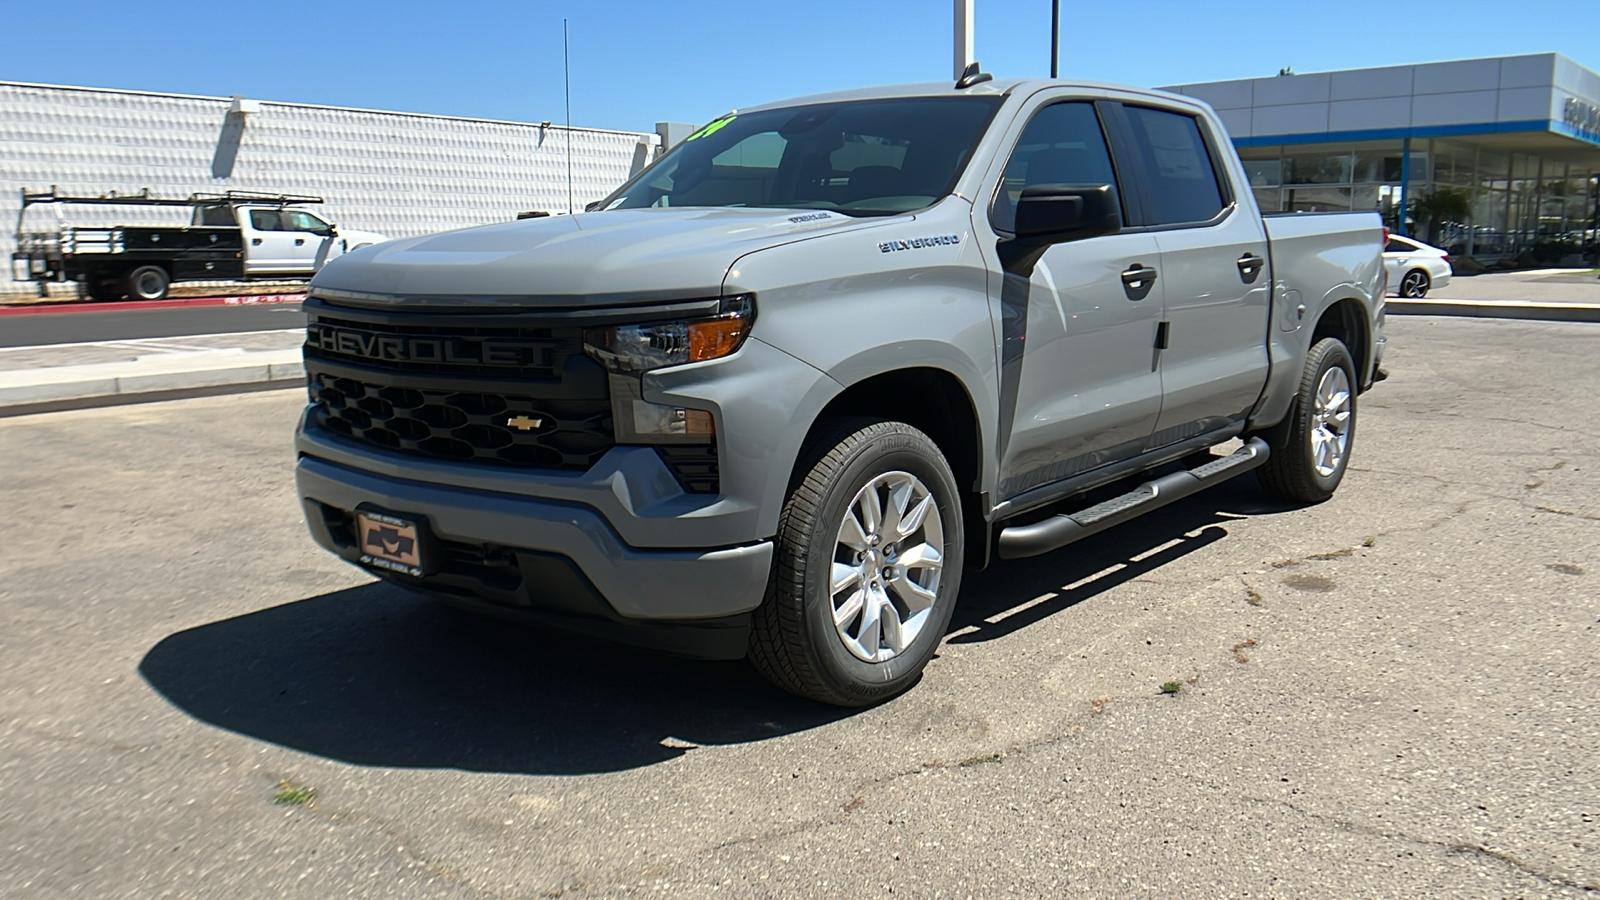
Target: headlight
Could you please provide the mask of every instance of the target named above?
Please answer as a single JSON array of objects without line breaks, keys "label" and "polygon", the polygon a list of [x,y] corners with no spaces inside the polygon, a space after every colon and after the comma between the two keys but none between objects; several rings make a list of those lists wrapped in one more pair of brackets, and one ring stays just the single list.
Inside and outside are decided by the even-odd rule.
[{"label": "headlight", "polygon": [[585,352],[614,373],[641,373],[659,368],[720,358],[735,353],[750,332],[755,312],[753,298],[747,294],[722,299],[718,314],[710,318],[662,323],[606,327],[586,330],[584,334]]}]

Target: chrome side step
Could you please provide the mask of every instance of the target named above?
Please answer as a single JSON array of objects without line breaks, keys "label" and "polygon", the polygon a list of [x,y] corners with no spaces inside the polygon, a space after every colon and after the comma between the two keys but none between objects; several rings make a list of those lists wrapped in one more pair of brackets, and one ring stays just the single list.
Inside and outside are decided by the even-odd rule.
[{"label": "chrome side step", "polygon": [[1175,472],[1147,482],[1130,492],[1071,514],[1059,514],[1032,524],[1002,528],[997,552],[1001,558],[1019,558],[1043,554],[1183,498],[1263,464],[1271,451],[1261,438],[1251,438],[1243,447],[1226,457],[1221,457],[1191,470]]}]

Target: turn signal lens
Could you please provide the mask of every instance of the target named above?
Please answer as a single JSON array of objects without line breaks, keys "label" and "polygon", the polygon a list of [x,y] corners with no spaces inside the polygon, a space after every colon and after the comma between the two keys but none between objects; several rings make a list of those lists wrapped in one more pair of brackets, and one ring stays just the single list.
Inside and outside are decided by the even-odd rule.
[{"label": "turn signal lens", "polygon": [[612,372],[637,374],[664,367],[716,359],[735,353],[749,333],[754,320],[754,302],[748,294],[723,299],[716,315],[712,318],[652,324],[607,327],[587,330],[584,335],[585,351]]}]

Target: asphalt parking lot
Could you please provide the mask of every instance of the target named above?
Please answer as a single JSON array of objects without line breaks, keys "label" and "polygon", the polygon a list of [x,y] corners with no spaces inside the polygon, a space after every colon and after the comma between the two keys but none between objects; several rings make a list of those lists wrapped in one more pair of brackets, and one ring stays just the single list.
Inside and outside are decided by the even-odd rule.
[{"label": "asphalt parking lot", "polygon": [[1266,503],[1249,476],[1057,553],[967,576],[951,636],[917,689],[875,709],[851,712],[816,706],[772,690],[744,664],[683,662],[476,620],[384,587],[319,551],[304,534],[290,476],[297,391],[240,395],[0,419],[0,814],[0,897],[243,897],[966,896],[1541,897],[1600,891],[1600,428],[1592,412],[1600,377],[1600,325],[1421,318],[1390,321],[1389,379],[1363,398],[1351,473],[1332,502],[1298,510]]}]

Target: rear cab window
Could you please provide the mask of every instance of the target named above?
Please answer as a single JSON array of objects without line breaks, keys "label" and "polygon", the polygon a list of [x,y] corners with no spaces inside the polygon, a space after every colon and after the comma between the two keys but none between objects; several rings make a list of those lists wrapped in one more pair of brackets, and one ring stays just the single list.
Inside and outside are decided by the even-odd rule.
[{"label": "rear cab window", "polygon": [[1146,107],[1124,105],[1125,114],[1144,177],[1146,214],[1151,226],[1203,224],[1215,219],[1229,204],[1229,194],[1220,183],[1216,166],[1197,117],[1183,113]]},{"label": "rear cab window", "polygon": [[279,231],[284,230],[279,212],[275,210],[267,210],[256,209],[248,211],[251,227],[257,231]]}]

